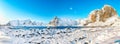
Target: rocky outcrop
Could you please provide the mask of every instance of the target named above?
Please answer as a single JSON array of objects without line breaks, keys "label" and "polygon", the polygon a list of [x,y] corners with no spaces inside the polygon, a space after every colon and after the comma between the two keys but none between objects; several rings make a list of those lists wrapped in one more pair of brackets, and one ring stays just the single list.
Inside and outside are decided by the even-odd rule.
[{"label": "rocky outcrop", "polygon": [[49,22],[48,26],[74,26],[78,24],[79,23],[75,20],[74,20],[67,18],[62,18],[54,17],[54,19],[53,20]]},{"label": "rocky outcrop", "polygon": [[56,15],[56,18],[55,16],[53,20],[49,22],[48,26],[57,26],[58,25],[58,21],[59,19]]},{"label": "rocky outcrop", "polygon": [[105,22],[108,18],[115,17],[117,18],[118,17],[117,13],[114,8],[113,8],[109,5],[103,5],[105,6],[101,9],[98,9],[91,12],[89,18],[90,21],[93,22],[98,22],[96,21],[101,22]]}]

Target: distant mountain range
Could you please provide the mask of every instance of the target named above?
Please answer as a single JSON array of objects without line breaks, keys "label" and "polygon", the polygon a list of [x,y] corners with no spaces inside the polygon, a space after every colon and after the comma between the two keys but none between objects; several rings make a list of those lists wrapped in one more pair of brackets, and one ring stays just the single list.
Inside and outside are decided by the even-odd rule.
[{"label": "distant mountain range", "polygon": [[9,21],[6,25],[13,26],[28,26],[41,25],[45,25],[41,22],[37,22],[29,20],[11,20],[13,21]]},{"label": "distant mountain range", "polygon": [[83,19],[79,20],[75,20],[62,18],[58,18],[57,16],[52,19],[54,20],[52,20],[47,24],[46,24],[43,22],[37,22],[29,20],[14,20],[10,21],[5,25],[14,26],[116,26],[117,24],[117,27],[120,23],[117,21],[120,21],[120,20],[116,11],[112,6],[108,5],[104,5],[101,9],[96,9],[91,12],[90,13],[88,18]]}]

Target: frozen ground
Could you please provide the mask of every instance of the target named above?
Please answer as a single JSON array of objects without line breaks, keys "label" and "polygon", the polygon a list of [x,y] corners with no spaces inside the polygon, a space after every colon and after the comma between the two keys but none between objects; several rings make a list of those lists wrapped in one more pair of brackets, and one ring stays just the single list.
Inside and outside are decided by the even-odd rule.
[{"label": "frozen ground", "polygon": [[27,30],[21,29],[10,29],[6,27],[5,28],[1,29],[3,28],[0,29],[1,33],[0,38],[0,44],[97,44],[95,43],[104,44],[102,43],[106,44],[111,43],[113,44],[114,42],[114,38],[116,39],[117,36],[117,39],[120,39],[119,37],[120,35],[120,28],[118,27],[113,27],[109,28],[111,27],[107,28],[109,27],[105,27],[89,28],[79,28],[81,29],[74,28],[66,29],[68,28],[64,29],[41,29],[43,30],[37,29],[31,29]]}]

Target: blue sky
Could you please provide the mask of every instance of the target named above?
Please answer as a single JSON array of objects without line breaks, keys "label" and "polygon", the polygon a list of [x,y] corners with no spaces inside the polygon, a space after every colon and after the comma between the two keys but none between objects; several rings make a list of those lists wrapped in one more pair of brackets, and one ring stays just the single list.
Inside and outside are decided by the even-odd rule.
[{"label": "blue sky", "polygon": [[0,0],[0,14],[1,12],[0,16],[4,16],[6,18],[10,20],[23,19],[29,19],[39,21],[45,21],[49,22],[54,16],[57,16],[61,18],[66,18],[75,19],[79,19],[88,17],[88,16],[90,12],[91,11],[95,9],[101,9],[99,8],[103,7],[104,4],[108,4],[115,8],[117,11],[119,15],[120,13],[120,2],[119,2],[120,0],[90,0],[92,1],[86,0]]}]

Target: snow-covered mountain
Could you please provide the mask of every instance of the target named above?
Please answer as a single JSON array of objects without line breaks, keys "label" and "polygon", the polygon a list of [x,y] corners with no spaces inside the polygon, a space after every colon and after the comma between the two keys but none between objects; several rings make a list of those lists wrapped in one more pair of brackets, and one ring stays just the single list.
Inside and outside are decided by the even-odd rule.
[{"label": "snow-covered mountain", "polygon": [[62,18],[55,17],[54,19],[49,22],[48,26],[74,26],[78,24],[79,23],[75,20]]},{"label": "snow-covered mountain", "polygon": [[81,21],[79,25],[86,26],[111,26],[118,20],[120,20],[118,17],[118,15],[114,8],[112,6],[108,5],[105,5],[101,8],[103,9],[96,9],[91,12],[90,11],[89,17],[84,20],[79,20]]},{"label": "snow-covered mountain", "polygon": [[96,9],[90,12],[89,16],[87,17],[89,18],[85,18],[77,21],[78,20],[67,19],[55,17],[54,19],[49,22],[48,26],[110,26],[114,25],[114,27],[116,23],[114,23],[120,20],[116,11],[112,6],[108,5],[104,5],[101,9]]},{"label": "snow-covered mountain", "polygon": [[[108,5],[104,5],[101,9],[96,9],[90,12],[90,13],[88,17],[89,18],[85,18],[77,21],[78,20],[74,20],[67,18],[69,19],[63,18],[59,18],[57,17],[58,16],[54,17],[54,19],[50,21],[47,25],[47,26],[118,26],[119,25],[120,27],[119,23],[120,24],[119,22],[120,20],[116,11],[112,6]],[[13,21],[9,21],[7,24],[7,25],[16,26],[20,25],[21,26],[27,26],[34,25],[39,26],[37,25],[41,26],[42,25],[46,26],[46,24],[45,24],[41,22],[37,22],[29,20],[11,20]]]},{"label": "snow-covered mountain", "polygon": [[97,22],[98,21],[105,22],[108,18],[115,17],[117,18],[118,16],[117,12],[115,10],[112,6],[108,5],[105,5],[101,8],[103,9],[98,9],[94,10],[89,14],[90,16],[89,15],[89,20],[92,22]]},{"label": "snow-covered mountain", "polygon": [[11,20],[13,21],[9,21],[7,24],[7,25],[14,26],[35,26],[33,25],[38,26],[42,26],[44,24],[41,22],[37,22],[29,20]]},{"label": "snow-covered mountain", "polygon": [[[54,19],[49,22],[47,26],[73,26],[78,25],[78,22],[75,20],[63,18],[54,17]],[[29,20],[13,20],[9,21],[6,25],[13,26],[46,26],[46,24],[42,22],[37,22]]]}]

